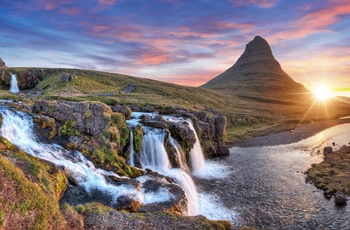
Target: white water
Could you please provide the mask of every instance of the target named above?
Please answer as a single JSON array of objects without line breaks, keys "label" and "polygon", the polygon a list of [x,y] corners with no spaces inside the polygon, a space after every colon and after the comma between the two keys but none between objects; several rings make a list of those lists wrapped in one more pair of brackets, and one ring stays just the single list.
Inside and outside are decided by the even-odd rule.
[{"label": "white water", "polygon": [[126,185],[116,186],[108,183],[105,179],[103,175],[114,176],[118,177],[117,174],[100,169],[96,169],[93,164],[84,157],[82,153],[69,151],[57,145],[52,145],[38,142],[36,136],[33,131],[34,126],[32,118],[27,114],[17,111],[12,111],[6,108],[0,108],[0,112],[2,116],[2,124],[0,130],[0,135],[4,137],[17,146],[23,151],[29,154],[51,162],[58,166],[62,166],[69,172],[71,176],[77,180],[79,186],[85,188],[88,192],[94,189],[100,190],[109,195],[113,198],[113,203],[117,202],[118,197],[124,195],[128,196],[145,204],[153,202],[159,202],[167,200],[170,198],[169,192],[160,190],[155,193],[144,194],[131,187]]},{"label": "white water", "polygon": [[163,144],[164,140],[164,137],[166,133],[164,130],[156,129],[148,129],[144,127],[145,133],[143,137],[141,150],[140,155],[140,160],[143,168],[149,168],[154,171],[160,172],[161,173],[165,173],[169,171],[171,167],[168,158],[168,156]]},{"label": "white water", "polygon": [[189,126],[190,128],[195,134],[196,141],[193,148],[190,152],[190,160],[192,168],[192,173],[193,175],[206,173],[205,172],[205,162],[203,153],[201,147],[199,139],[196,131],[193,126],[192,122],[188,121]]},{"label": "white water", "polygon": [[177,156],[176,156],[180,165],[180,168],[184,171],[188,173],[189,171],[188,167],[187,167],[185,154],[178,142],[175,139],[171,137],[170,136],[169,141],[171,144],[175,149]]},{"label": "white water", "polygon": [[135,166],[134,161],[135,154],[134,145],[133,136],[133,132],[134,131],[130,130],[130,146],[129,165],[131,166]]},{"label": "white water", "polygon": [[188,215],[198,215],[198,195],[196,187],[191,177],[185,172],[181,170],[177,169],[171,169],[171,165],[166,151],[164,145],[164,139],[166,132],[163,130],[144,127],[145,133],[143,138],[140,156],[141,164],[144,169],[149,168],[152,170],[167,176],[174,178],[177,183],[183,188],[186,193],[188,200]]},{"label": "white water", "polygon": [[19,91],[18,83],[17,80],[16,75],[11,73],[10,89],[10,92],[13,93],[18,93]]}]

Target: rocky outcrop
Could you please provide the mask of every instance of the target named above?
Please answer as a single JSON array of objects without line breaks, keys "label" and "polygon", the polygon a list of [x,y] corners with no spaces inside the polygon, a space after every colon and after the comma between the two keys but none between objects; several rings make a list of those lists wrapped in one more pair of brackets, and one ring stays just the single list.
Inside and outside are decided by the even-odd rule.
[{"label": "rocky outcrop", "polygon": [[101,134],[103,130],[108,128],[109,118],[106,114],[111,114],[112,112],[110,108],[106,105],[102,103],[76,102],[59,101],[55,101],[39,100],[34,103],[33,110],[36,113],[40,113],[52,117],[58,121],[62,123],[66,123],[70,120],[72,122],[75,129],[84,134],[93,136],[97,136]]},{"label": "rocky outcrop", "polygon": [[10,72],[4,69],[1,69],[0,67],[0,89],[8,90],[10,87],[11,76]]},{"label": "rocky outcrop", "polygon": [[326,146],[325,148],[324,146],[323,153],[324,154],[328,154],[333,152],[333,150],[331,146]]},{"label": "rocky outcrop", "polygon": [[125,117],[126,119],[130,119],[130,117],[132,113],[132,111],[129,106],[125,105],[115,105],[111,107],[111,108],[113,112],[117,112],[122,113]]},{"label": "rocky outcrop", "polygon": [[61,79],[65,82],[77,80],[78,78],[78,76],[73,74],[65,73],[67,72],[62,72],[60,75]]}]

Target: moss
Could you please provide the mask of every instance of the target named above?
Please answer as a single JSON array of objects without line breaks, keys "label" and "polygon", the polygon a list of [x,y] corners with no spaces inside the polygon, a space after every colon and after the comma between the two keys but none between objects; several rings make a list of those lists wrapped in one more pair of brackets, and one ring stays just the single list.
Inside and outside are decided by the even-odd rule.
[{"label": "moss", "polygon": [[3,227],[5,223],[5,219],[4,214],[2,210],[0,210],[0,227]]},{"label": "moss", "polygon": [[134,148],[135,152],[139,154],[141,150],[142,145],[142,141],[144,133],[143,130],[142,126],[139,124],[137,125],[136,125],[133,131],[134,137]]},{"label": "moss", "polygon": [[7,180],[8,183],[15,183],[17,187],[13,188],[17,194],[10,203],[7,199],[6,203],[0,202],[0,205],[4,211],[4,213],[8,213],[11,215],[22,215],[21,220],[28,218],[33,220],[33,229],[47,229],[51,226],[60,226],[63,221],[63,217],[60,212],[57,200],[50,197],[35,184],[29,181],[25,176],[22,170],[18,168],[1,155],[0,156],[0,177]]},{"label": "moss", "polygon": [[88,118],[92,116],[93,114],[91,110],[89,108],[84,115],[86,119],[87,118]]},{"label": "moss", "polygon": [[125,120],[125,118],[123,114],[116,112],[112,114],[111,117],[112,126],[114,126],[121,127],[126,125]]},{"label": "moss", "polygon": [[68,119],[60,128],[60,134],[63,136],[71,136],[76,135],[74,136],[80,135],[80,133],[76,128],[75,130],[74,122],[72,120]]},{"label": "moss", "polygon": [[75,205],[74,210],[81,214],[82,213],[86,212],[85,211],[85,206],[82,204],[80,204],[76,206]]},{"label": "moss", "polygon": [[114,210],[114,209],[108,206],[106,206],[100,203],[94,202],[89,203],[85,204],[85,206],[80,204],[74,207],[74,209],[78,211],[80,213],[84,213],[84,212],[88,213],[92,213],[102,215],[106,215],[108,216],[110,211]]}]

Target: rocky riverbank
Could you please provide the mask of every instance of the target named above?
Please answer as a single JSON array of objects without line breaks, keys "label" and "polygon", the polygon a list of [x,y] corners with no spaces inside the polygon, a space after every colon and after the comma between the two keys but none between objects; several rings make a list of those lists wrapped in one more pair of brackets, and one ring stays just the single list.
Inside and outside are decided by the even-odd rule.
[{"label": "rocky riverbank", "polygon": [[329,146],[324,149],[324,161],[318,164],[313,164],[311,168],[306,172],[307,176],[307,181],[313,183],[316,187],[324,190],[324,194],[326,198],[331,198],[334,194],[336,204],[346,204],[347,200],[346,195],[350,195],[350,180],[349,182],[350,174],[350,146],[343,146],[338,150],[333,152],[331,146]]},{"label": "rocky riverbank", "polygon": [[236,141],[232,146],[246,147],[263,146],[268,146],[288,144],[294,143],[312,136],[328,128],[341,124],[350,123],[350,118],[346,118],[342,119],[336,119],[316,121],[305,123],[286,123],[277,125],[273,128],[265,129],[261,131],[256,131],[252,134],[253,138],[251,138],[244,140]]}]

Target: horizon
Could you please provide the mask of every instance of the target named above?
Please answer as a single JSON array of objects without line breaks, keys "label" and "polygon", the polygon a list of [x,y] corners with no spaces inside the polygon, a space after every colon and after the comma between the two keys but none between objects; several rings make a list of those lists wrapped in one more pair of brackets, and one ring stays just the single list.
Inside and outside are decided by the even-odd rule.
[{"label": "horizon", "polygon": [[280,63],[284,71],[296,81],[311,89],[314,83],[328,85],[336,95],[350,95],[349,63],[350,57],[349,41],[350,35],[350,7],[346,1],[323,1],[315,3],[311,1],[258,1],[254,0],[244,1],[204,1],[158,0],[148,4],[144,1],[105,0],[83,1],[31,0],[27,2],[2,3],[0,7],[1,28],[0,35],[2,39],[0,56],[8,66],[24,67],[65,68],[76,68],[118,73],[189,86],[199,86],[223,72],[234,64],[243,52],[246,44],[258,35],[264,38],[270,45],[275,57]]}]

